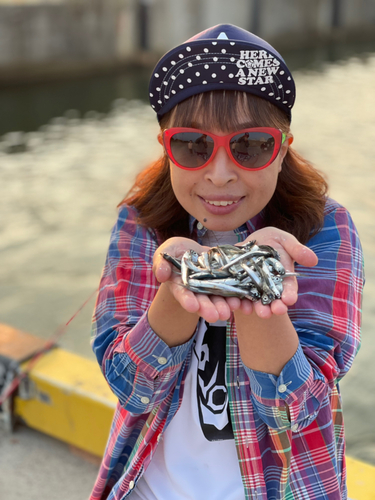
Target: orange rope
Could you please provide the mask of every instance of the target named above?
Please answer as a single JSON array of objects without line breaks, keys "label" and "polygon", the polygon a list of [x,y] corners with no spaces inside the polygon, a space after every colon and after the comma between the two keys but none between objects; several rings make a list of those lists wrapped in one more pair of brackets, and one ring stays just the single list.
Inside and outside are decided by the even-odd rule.
[{"label": "orange rope", "polygon": [[65,333],[67,330],[69,325],[82,310],[97,292],[98,290],[97,288],[85,301],[67,322],[67,323],[58,327],[56,331],[46,342],[45,346],[38,352],[31,357],[28,363],[21,373],[19,373],[3,391],[0,397],[0,407],[4,402],[18,387],[20,383],[28,374],[42,355],[46,352],[50,350]]}]

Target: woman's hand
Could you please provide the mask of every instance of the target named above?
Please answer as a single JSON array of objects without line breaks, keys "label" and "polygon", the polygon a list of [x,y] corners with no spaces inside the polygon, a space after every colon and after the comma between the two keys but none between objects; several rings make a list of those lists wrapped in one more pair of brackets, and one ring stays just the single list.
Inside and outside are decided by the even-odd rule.
[{"label": "woman's hand", "polygon": [[[260,300],[254,303],[246,299],[241,299],[234,297],[223,297],[219,296],[193,293],[184,287],[180,276],[173,265],[164,259],[161,254],[165,252],[172,256],[180,259],[185,252],[190,249],[200,253],[207,251],[209,247],[202,246],[193,240],[187,238],[175,237],[167,240],[158,248],[154,255],[153,270],[157,280],[168,287],[173,296],[187,312],[194,313],[212,323],[218,320],[226,320],[230,318],[231,312],[239,310],[244,314],[249,315],[254,311],[260,318],[269,318],[273,315],[284,315],[290,306],[296,302],[298,297],[298,286],[296,277],[288,277],[283,282],[283,291],[281,299],[273,301],[270,305],[263,305]],[[273,227],[267,227],[252,233],[242,244],[255,239],[258,245],[269,245],[278,251],[282,263],[287,272],[294,272],[294,262],[309,267],[316,265],[318,260],[314,252],[302,244],[291,234]]]},{"label": "woman's hand", "polygon": [[202,246],[193,240],[187,238],[175,237],[167,240],[156,250],[153,262],[153,271],[157,280],[165,286],[167,286],[174,297],[185,310],[190,313],[194,313],[211,323],[221,320],[227,320],[231,317],[231,312],[240,308],[243,301],[235,297],[224,298],[224,297],[202,294],[196,294],[190,291],[183,286],[181,276],[176,272],[177,270],[173,265],[163,258],[161,254],[165,252],[172,256],[180,259],[185,252],[191,249],[199,253],[209,250],[209,247]]},{"label": "woman's hand", "polygon": [[[242,244],[249,241],[256,240],[258,245],[268,245],[274,248],[280,254],[280,260],[287,272],[294,272],[294,261],[306,267],[312,267],[316,265],[318,261],[316,254],[310,249],[302,244],[291,234],[273,227],[266,227],[251,234]],[[293,305],[297,300],[298,296],[298,285],[296,277],[287,277],[283,282],[283,292],[281,298],[272,302],[270,305],[263,305],[260,300],[252,304],[247,299],[242,300],[241,311],[245,314],[251,314],[253,310],[260,318],[269,318],[273,315],[282,315],[286,313],[289,306]]]}]

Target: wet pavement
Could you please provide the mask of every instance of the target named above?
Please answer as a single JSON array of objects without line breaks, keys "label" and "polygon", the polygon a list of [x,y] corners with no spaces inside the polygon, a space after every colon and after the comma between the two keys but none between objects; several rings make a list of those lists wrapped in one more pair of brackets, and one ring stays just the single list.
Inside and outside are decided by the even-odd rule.
[{"label": "wet pavement", "polygon": [[[0,261],[0,321],[46,338],[71,317],[97,287],[108,244],[110,230],[116,219],[116,207],[133,182],[136,174],[162,150],[156,140],[157,128],[154,113],[141,102],[120,100],[115,103],[112,112],[104,117],[91,112],[84,117],[77,117],[73,111],[54,121],[37,132],[5,136],[0,143]],[[294,146],[326,174],[330,183],[332,196],[349,209],[358,228],[365,254],[366,283],[363,307],[363,346],[351,371],[342,383],[348,450],[350,455],[375,464],[375,426],[374,422],[375,394],[372,381],[375,376],[375,337],[372,332],[375,315],[375,150],[373,145],[375,134],[375,98],[373,84],[375,77],[375,53],[365,57],[332,64],[320,71],[296,71],[297,100],[293,115],[292,130],[295,136]],[[93,359],[89,345],[90,323],[94,302],[93,298],[71,324],[60,343],[64,348]],[[94,475],[91,464],[85,480],[91,485]],[[140,134],[146,139],[143,145],[139,140]],[[26,434],[22,432],[18,439],[23,439]]]},{"label": "wet pavement", "polygon": [[5,500],[14,500],[18,499],[33,500],[84,500],[88,498],[97,474],[98,464],[83,458],[64,443],[26,427],[20,426],[12,436],[0,429],[0,499]]}]

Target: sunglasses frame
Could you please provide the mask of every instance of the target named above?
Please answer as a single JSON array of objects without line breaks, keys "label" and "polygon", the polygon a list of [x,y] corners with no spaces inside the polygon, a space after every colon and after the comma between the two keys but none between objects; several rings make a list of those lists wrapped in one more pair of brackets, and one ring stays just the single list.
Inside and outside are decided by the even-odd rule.
[{"label": "sunglasses frame", "polygon": [[[159,135],[159,142],[163,143],[167,154],[170,160],[178,167],[185,170],[194,171],[205,168],[214,158],[219,147],[224,147],[230,159],[241,169],[249,171],[257,171],[267,168],[276,158],[280,151],[281,147],[287,138],[287,134],[283,133],[280,129],[269,127],[246,128],[226,135],[220,136],[214,134],[203,130],[193,128],[181,127],[174,127],[165,130],[162,134],[162,141]],[[247,132],[261,132],[269,134],[275,139],[275,145],[273,154],[269,161],[262,167],[249,168],[242,165],[234,158],[230,146],[230,140],[235,136]],[[186,167],[178,163],[173,156],[171,145],[171,140],[174,134],[189,132],[200,133],[211,137],[214,141],[214,147],[210,157],[202,166],[196,167]]]}]

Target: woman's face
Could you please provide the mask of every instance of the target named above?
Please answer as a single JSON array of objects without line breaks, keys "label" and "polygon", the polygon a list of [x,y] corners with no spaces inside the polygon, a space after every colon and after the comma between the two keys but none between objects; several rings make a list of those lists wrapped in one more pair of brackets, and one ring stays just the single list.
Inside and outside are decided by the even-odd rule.
[{"label": "woman's face", "polygon": [[[274,194],[281,166],[288,147],[288,140],[286,140],[274,162],[264,169],[257,171],[247,171],[235,165],[223,147],[219,148],[213,160],[204,169],[188,171],[180,168],[170,162],[170,172],[172,186],[177,199],[184,209],[207,228],[216,231],[229,231],[237,228],[260,212],[268,203]],[[211,129],[211,133],[219,135],[226,135],[222,132]]]}]

